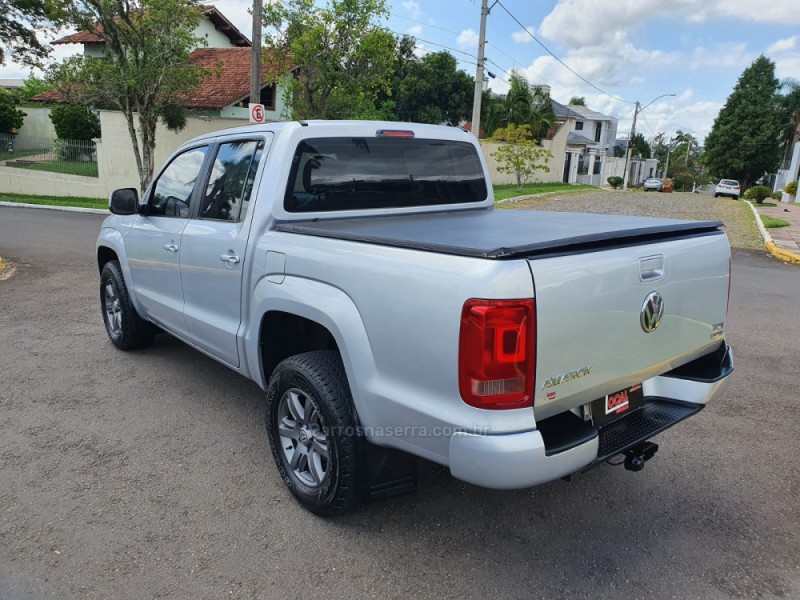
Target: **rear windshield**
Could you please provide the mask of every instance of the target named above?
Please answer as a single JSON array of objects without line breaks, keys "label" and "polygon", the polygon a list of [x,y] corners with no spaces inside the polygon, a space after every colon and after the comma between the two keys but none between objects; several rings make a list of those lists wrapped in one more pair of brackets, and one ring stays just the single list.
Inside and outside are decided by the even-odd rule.
[{"label": "rear windshield", "polygon": [[476,149],[471,143],[428,139],[343,137],[307,139],[299,144],[294,155],[284,205],[287,212],[315,212],[427,206],[477,202],[485,200],[488,194],[485,178]]},{"label": "rear windshield", "polygon": [[738,181],[734,180],[726,179],[722,179],[720,183],[725,185],[732,186],[737,186],[739,185]]}]

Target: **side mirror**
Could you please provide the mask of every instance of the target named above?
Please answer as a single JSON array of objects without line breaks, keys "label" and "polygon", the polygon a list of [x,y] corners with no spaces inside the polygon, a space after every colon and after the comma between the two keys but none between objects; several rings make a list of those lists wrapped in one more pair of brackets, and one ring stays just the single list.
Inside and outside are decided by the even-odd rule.
[{"label": "side mirror", "polygon": [[136,189],[132,188],[118,189],[112,192],[109,199],[109,209],[111,213],[118,215],[132,215],[138,213],[138,193]]}]

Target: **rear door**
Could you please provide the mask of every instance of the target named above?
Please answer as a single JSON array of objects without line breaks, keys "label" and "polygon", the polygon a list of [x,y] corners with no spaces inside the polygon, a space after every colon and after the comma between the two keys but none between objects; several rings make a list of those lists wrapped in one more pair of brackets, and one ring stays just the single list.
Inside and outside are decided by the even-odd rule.
[{"label": "rear door", "polygon": [[271,137],[263,137],[225,140],[216,144],[211,151],[213,158],[204,177],[197,209],[183,231],[180,264],[184,298],[183,312],[190,341],[220,360],[233,366],[239,366],[237,334],[241,322],[242,284],[248,235],[259,166],[267,152]]},{"label": "rear door", "polygon": [[128,246],[128,259],[137,298],[147,317],[171,332],[181,336],[187,335],[183,315],[183,296],[180,271],[181,240],[183,231],[189,220],[190,212],[196,200],[195,192],[209,146],[199,146],[177,154],[162,171],[151,186],[145,213],[138,216],[130,230],[130,240]]}]

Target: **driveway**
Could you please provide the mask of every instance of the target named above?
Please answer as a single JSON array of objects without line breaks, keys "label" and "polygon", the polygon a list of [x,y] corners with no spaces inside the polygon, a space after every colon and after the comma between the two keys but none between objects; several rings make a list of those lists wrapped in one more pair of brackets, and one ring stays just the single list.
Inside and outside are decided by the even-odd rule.
[{"label": "driveway", "polygon": [[800,270],[754,252],[735,252],[728,338],[736,349],[736,372],[728,393],[694,418],[656,438],[662,449],[640,474],[605,465],[575,479],[506,493],[481,489],[453,480],[444,469],[424,463],[417,494],[373,504],[344,518],[325,522],[300,509],[284,489],[269,455],[264,428],[264,400],[259,388],[173,339],[162,335],[153,348],[134,353],[117,352],[106,339],[99,311],[93,248],[100,217],[0,207],[0,255],[19,264],[16,274],[0,286],[0,598],[352,598],[356,597],[531,598],[800,598],[800,473],[798,431],[797,342],[800,338]]},{"label": "driveway", "polygon": [[587,191],[585,192],[556,195],[500,204],[501,208],[633,215],[683,219],[712,220],[721,220],[725,225],[732,247],[749,250],[764,250],[764,245],[750,210],[743,202],[725,198],[714,198],[708,194],[606,191]]}]

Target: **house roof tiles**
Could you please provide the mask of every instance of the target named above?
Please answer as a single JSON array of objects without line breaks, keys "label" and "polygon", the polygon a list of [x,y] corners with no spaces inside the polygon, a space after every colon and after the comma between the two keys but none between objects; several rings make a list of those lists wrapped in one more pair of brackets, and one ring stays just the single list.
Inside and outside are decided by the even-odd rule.
[{"label": "house roof tiles", "polygon": [[[202,48],[194,50],[189,57],[191,63],[210,72],[198,85],[195,90],[185,96],[182,106],[192,109],[219,110],[247,98],[249,94],[251,48],[243,47],[234,48]],[[270,54],[266,53],[262,62],[262,85],[276,80],[281,74],[276,60],[270,60]],[[51,90],[33,97],[34,101],[54,103],[65,103],[65,98],[60,90]]]}]

